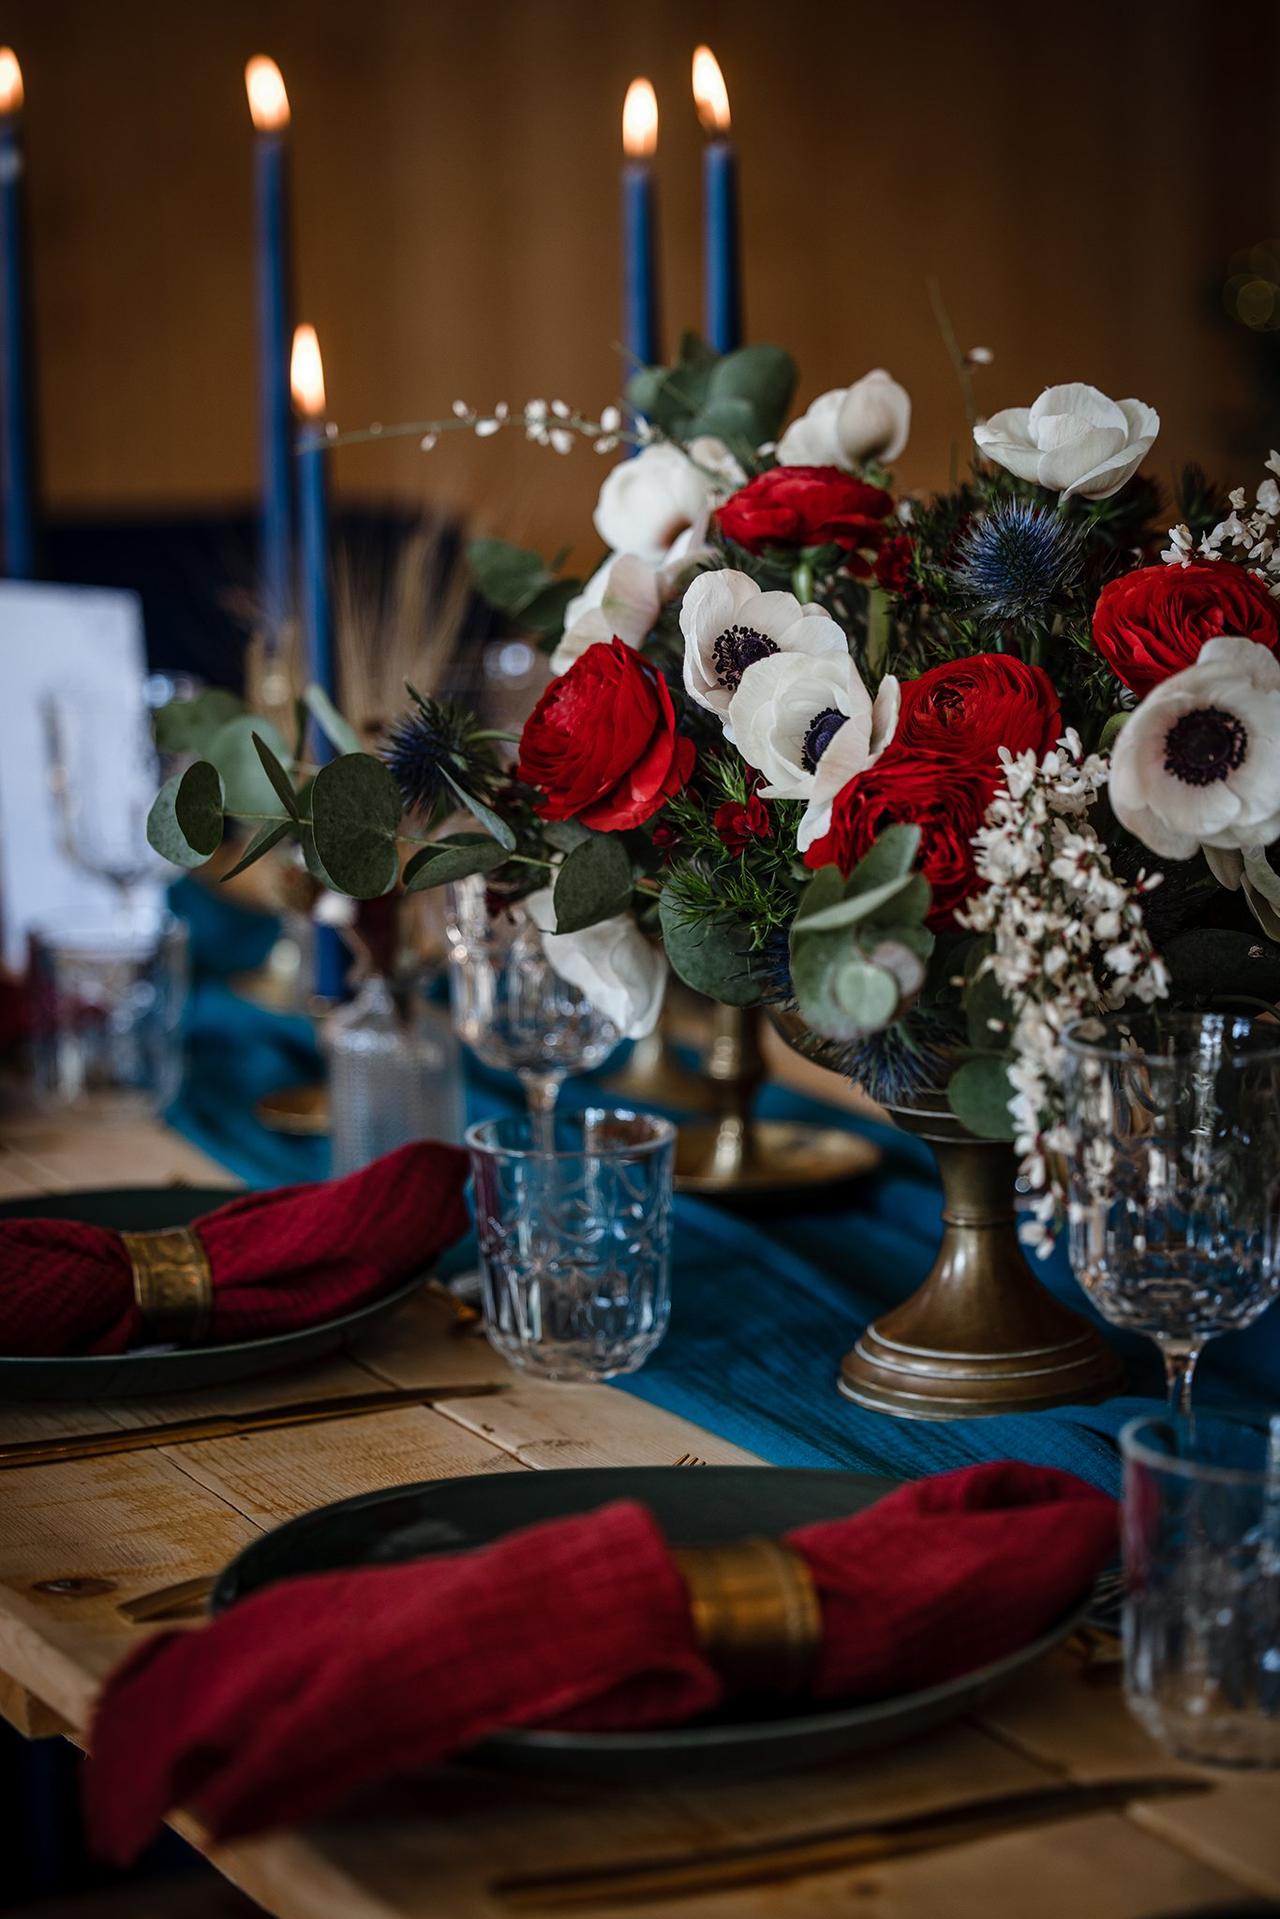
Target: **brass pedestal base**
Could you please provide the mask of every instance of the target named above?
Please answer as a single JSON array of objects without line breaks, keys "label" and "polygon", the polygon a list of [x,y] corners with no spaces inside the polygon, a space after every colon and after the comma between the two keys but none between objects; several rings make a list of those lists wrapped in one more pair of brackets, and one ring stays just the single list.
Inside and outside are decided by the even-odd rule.
[{"label": "brass pedestal base", "polygon": [[841,1366],[840,1391],[857,1403],[901,1417],[938,1420],[1040,1409],[1059,1404],[1097,1401],[1119,1391],[1123,1376],[1119,1362],[1093,1327],[1055,1300],[1035,1278],[1018,1245],[1013,1204],[1015,1163],[1010,1147],[971,1138],[945,1109],[893,1109],[896,1123],[930,1141],[937,1159],[944,1189],[944,1239],[938,1259],[922,1287],[909,1300],[868,1327]]},{"label": "brass pedestal base", "polygon": [[744,1009],[717,1004],[712,1013],[712,1042],[706,1063],[706,1076],[715,1097],[716,1118],[678,1127],[674,1181],[677,1191],[694,1194],[744,1197],[800,1191],[838,1183],[869,1171],[882,1157],[874,1143],[838,1128],[755,1118],[751,1109],[765,1072],[760,1043],[762,1015],[758,1008]]}]

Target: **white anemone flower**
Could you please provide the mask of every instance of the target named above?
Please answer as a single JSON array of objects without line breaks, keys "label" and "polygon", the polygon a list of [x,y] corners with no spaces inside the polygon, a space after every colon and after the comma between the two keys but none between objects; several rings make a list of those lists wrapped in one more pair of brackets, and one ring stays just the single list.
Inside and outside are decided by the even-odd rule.
[{"label": "white anemone flower", "polygon": [[698,522],[706,507],[743,484],[743,472],[719,440],[706,439],[695,442],[688,453],[670,442],[659,442],[643,448],[634,458],[621,460],[607,475],[600,490],[593,522],[603,542],[614,551],[638,556],[656,566],[662,563],[678,536]]},{"label": "white anemone flower", "polygon": [[654,626],[661,609],[660,571],[644,559],[632,554],[611,554],[566,608],[564,633],[550,660],[552,674],[563,674],[590,645],[617,637],[627,645],[637,650]]},{"label": "white anemone flower", "polygon": [[814,401],[803,416],[788,427],[777,444],[776,457],[780,465],[833,465],[849,470],[870,459],[887,466],[900,457],[908,441],[912,406],[906,390],[883,369],[875,369],[848,387],[829,390]]},{"label": "white anemone flower", "polygon": [[1109,788],[1113,808],[1121,824],[1154,852],[1173,859],[1191,858],[1200,848],[1241,849],[1267,845],[1280,834],[1280,663],[1268,648],[1243,636],[1219,636],[1205,643],[1195,664],[1154,687],[1126,722],[1113,745]]},{"label": "white anemone flower", "polygon": [[885,675],[867,716],[860,710],[835,731],[818,761],[805,814],[797,831],[797,851],[803,854],[830,830],[834,800],[844,787],[876,760],[891,741],[897,726],[901,701],[899,680],[893,675]]},{"label": "white anemone flower", "polygon": [[747,668],[777,654],[830,655],[848,661],[848,641],[842,629],[815,603],[803,604],[787,591],[762,592],[752,577],[733,569],[719,569],[698,574],[685,592],[680,611],[680,623],[685,642],[684,685],[692,700],[723,718]]},{"label": "white anemone flower", "polygon": [[543,888],[528,897],[523,906],[540,933],[547,962],[554,974],[579,990],[595,1010],[613,1025],[621,1039],[638,1039],[650,1035],[656,1026],[665,994],[668,969],[664,951],[642,933],[630,913],[619,914],[575,933],[556,933],[552,888]]},{"label": "white anemone flower", "polygon": [[767,783],[759,788],[762,797],[770,799],[809,799],[822,758],[852,721],[857,731],[842,742],[842,751],[851,760],[858,759],[858,742],[862,744],[861,768],[870,763],[874,705],[847,650],[844,654],[777,653],[758,660],[747,668],[725,714],[725,736]]},{"label": "white anemone flower", "polygon": [[1133,476],[1157,436],[1160,424],[1158,412],[1136,398],[1115,402],[1091,385],[1076,382],[1046,388],[1029,408],[1009,408],[974,426],[974,440],[983,455],[1017,476],[1059,493],[1064,499],[1077,494],[1092,501],[1111,497]]}]

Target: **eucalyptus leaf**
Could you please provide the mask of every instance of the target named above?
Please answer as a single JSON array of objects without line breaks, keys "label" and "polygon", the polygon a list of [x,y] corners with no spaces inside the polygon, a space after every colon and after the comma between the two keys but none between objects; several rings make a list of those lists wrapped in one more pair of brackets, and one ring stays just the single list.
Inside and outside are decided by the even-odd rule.
[{"label": "eucalyptus leaf", "polygon": [[659,915],[666,953],[675,972],[690,987],[725,1005],[746,1006],[757,1004],[763,991],[758,959],[747,943],[745,930],[712,918],[693,922],[683,917],[664,891],[659,903]]},{"label": "eucalyptus leaf", "polygon": [[543,827],[543,836],[552,848],[563,853],[568,853],[591,837],[591,830],[584,826],[576,818],[567,820],[546,822]]},{"label": "eucalyptus leaf", "polygon": [[168,702],[154,714],[153,730],[157,748],[164,754],[205,754],[210,740],[221,726],[244,711],[243,701],[230,691],[220,688],[209,688],[188,699],[175,699]]},{"label": "eucalyptus leaf", "polygon": [[750,404],[758,420],[761,437],[768,440],[777,438],[787,414],[796,383],[797,369],[791,355],[779,347],[762,343],[742,347],[722,358],[710,371],[708,394],[710,402],[739,397]]},{"label": "eucalyptus leaf", "polygon": [[549,631],[563,625],[563,608],[581,588],[581,581],[561,579],[546,566],[539,554],[498,539],[473,540],[468,549],[468,559],[477,589],[490,604],[536,631]]},{"label": "eucalyptus leaf", "polygon": [[873,845],[857,864],[850,875],[848,885],[851,892],[863,892],[894,878],[900,878],[910,873],[918,852],[921,834],[919,826],[906,823],[895,823],[884,828]]},{"label": "eucalyptus leaf", "polygon": [[221,883],[225,883],[237,876],[280,843],[292,830],[289,822],[264,823],[252,837],[237,862],[227,871],[221,875]]},{"label": "eucalyptus leaf", "polygon": [[269,720],[245,712],[224,724],[214,735],[206,756],[217,768],[223,783],[225,812],[236,816],[278,815],[280,805],[274,786],[261,761],[255,739],[260,739],[282,761],[287,755],[287,746],[277,727]]},{"label": "eucalyptus leaf", "polygon": [[583,583],[575,577],[554,580],[535,595],[521,611],[519,618],[522,625],[539,634],[558,637],[564,629],[566,612],[570,602],[581,593]]},{"label": "eucalyptus leaf", "polygon": [[985,1050],[1006,1042],[1014,1021],[1013,1010],[991,971],[986,969],[967,979],[963,994],[963,1001],[970,1045]]},{"label": "eucalyptus leaf", "polygon": [[[855,972],[847,980],[848,1001],[840,995],[839,982],[844,971],[866,964],[846,931],[838,930],[793,939],[791,950],[791,979],[799,1010],[808,1028],[824,1037],[846,1042],[855,1040],[889,1020],[865,1022],[862,1014],[872,1003],[869,996],[865,1008],[858,998],[861,988]],[[895,984],[893,1004],[896,1008],[897,992]]]},{"label": "eucalyptus leaf", "polygon": [[357,754],[363,752],[363,744],[355,730],[338,710],[324,689],[312,682],[306,687],[304,695],[305,706],[330,744],[341,754]]},{"label": "eucalyptus leaf", "polygon": [[953,1071],[947,1085],[948,1099],[952,1112],[975,1137],[996,1140],[1012,1140],[1014,1131],[1008,1105],[1012,1094],[1005,1056],[988,1053],[967,1059]]},{"label": "eucalyptus leaf", "polygon": [[851,926],[874,915],[878,910],[905,892],[915,875],[904,874],[861,892],[850,895],[816,912],[799,915],[793,925],[793,936]]},{"label": "eucalyptus leaf", "polygon": [[253,742],[260,761],[278,797],[292,819],[298,822],[302,815],[289,774],[266,742],[255,732]]},{"label": "eucalyptus leaf", "polygon": [[513,830],[493,809],[463,788],[442,761],[438,768],[452,790],[492,838],[508,852],[515,851],[516,838]]},{"label": "eucalyptus leaf", "polygon": [[614,835],[594,834],[571,851],[559,869],[554,882],[553,899],[557,933],[576,933],[624,912],[630,904],[633,883],[630,859],[619,839]]},{"label": "eucalyptus leaf", "polygon": [[490,871],[503,863],[508,855],[490,836],[483,834],[458,834],[443,837],[414,855],[404,869],[403,881],[406,892],[415,892]]},{"label": "eucalyptus leaf", "polygon": [[216,768],[208,761],[198,761],[164,783],[149,811],[146,833],[149,844],[162,857],[187,871],[203,865],[221,844],[224,826],[221,782]]},{"label": "eucalyptus leaf", "polygon": [[355,898],[374,898],[385,894],[395,885],[399,870],[397,837],[401,816],[400,796],[394,780],[382,761],[368,754],[340,756],[318,770],[311,788],[311,804],[315,852],[333,888]]},{"label": "eucalyptus leaf", "polygon": [[837,1002],[856,1022],[863,1032],[877,1031],[889,1024],[897,1012],[900,995],[898,980],[888,969],[860,957],[854,957],[834,969],[830,988]]},{"label": "eucalyptus leaf", "polygon": [[1119,712],[1110,716],[1105,723],[1098,740],[1097,751],[1101,753],[1109,752],[1113,746],[1118,735],[1131,716],[1126,712]]}]

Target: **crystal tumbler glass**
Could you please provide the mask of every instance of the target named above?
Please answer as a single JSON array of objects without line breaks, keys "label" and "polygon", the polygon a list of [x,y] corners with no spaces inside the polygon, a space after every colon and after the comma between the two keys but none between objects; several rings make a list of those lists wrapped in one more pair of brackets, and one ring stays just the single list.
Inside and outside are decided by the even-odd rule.
[{"label": "crystal tumbler glass", "polygon": [[29,940],[33,1062],[37,1095],[48,1105],[70,1104],[95,1093],[134,1095],[147,1109],[162,1110],[179,1092],[183,1067],[182,1020],[187,984],[187,936],[183,923],[167,918],[156,928],[132,931],[32,933]]},{"label": "crystal tumbler glass", "polygon": [[480,1122],[468,1129],[481,1257],[485,1326],[490,1343],[515,1366],[556,1380],[598,1380],[637,1369],[660,1343],[668,1324],[674,1127],[664,1119],[611,1108],[589,1107],[580,1114],[555,1116],[553,1152],[539,1150],[536,1117],[525,1114]]},{"label": "crystal tumbler glass", "polygon": [[1164,1361],[1172,1409],[1188,1410],[1195,1362],[1208,1338],[1250,1325],[1280,1291],[1280,1025],[1235,1014],[1125,1013],[1075,1022],[1064,1035],[1069,1251],[1075,1275],[1105,1318],[1155,1339]]},{"label": "crystal tumbler glass", "polygon": [[1198,1762],[1238,1766],[1280,1765],[1280,1416],[1268,1434],[1241,1422],[1200,1416],[1194,1422],[1167,1418],[1130,1421],[1120,1436],[1124,1462],[1124,1547],[1128,1592],[1124,1621],[1126,1695],[1131,1710],[1152,1736],[1179,1755]]}]

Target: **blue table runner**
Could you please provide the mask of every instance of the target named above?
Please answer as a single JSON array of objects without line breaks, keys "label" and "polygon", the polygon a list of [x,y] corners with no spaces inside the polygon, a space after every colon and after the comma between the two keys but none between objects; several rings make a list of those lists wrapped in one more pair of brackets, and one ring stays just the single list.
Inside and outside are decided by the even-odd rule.
[{"label": "blue table runner", "polygon": [[[612,1384],[689,1419],[776,1464],[854,1469],[908,1477],[1002,1456],[1064,1467],[1115,1493],[1120,1485],[1116,1437],[1126,1418],[1151,1408],[1161,1392],[1160,1369],[1149,1342],[1104,1330],[1126,1359],[1131,1391],[1100,1406],[944,1422],[906,1421],[858,1407],[835,1390],[839,1361],[867,1321],[908,1296],[928,1274],[939,1244],[941,1200],[931,1154],[922,1141],[774,1085],[762,1094],[761,1114],[840,1126],[873,1139],[883,1151],[881,1167],[850,1188],[738,1210],[700,1199],[677,1198],[671,1327],[664,1343],[639,1373]],[[255,1188],[327,1176],[328,1142],[272,1134],[254,1118],[254,1104],[269,1089],[316,1079],[322,1070],[310,1022],[265,1011],[232,992],[224,975],[256,963],[255,942],[270,944],[271,923],[242,911],[186,880],[173,889],[175,905],[190,922],[195,965],[187,1028],[189,1069],[184,1091],[167,1117],[176,1129]],[[1256,1416],[1280,1403],[1280,1309],[1273,1308],[1253,1329],[1211,1342],[1197,1384],[1197,1403]],[[520,1096],[514,1083],[474,1065],[468,1069],[468,1115],[471,1120],[512,1108]],[[1048,1262],[1034,1262],[1038,1275],[1062,1301],[1102,1325],[1077,1287],[1061,1247]],[[568,1107],[599,1095],[593,1082],[570,1082],[563,1096]],[[452,1271],[475,1263],[473,1241],[449,1256]]]}]

